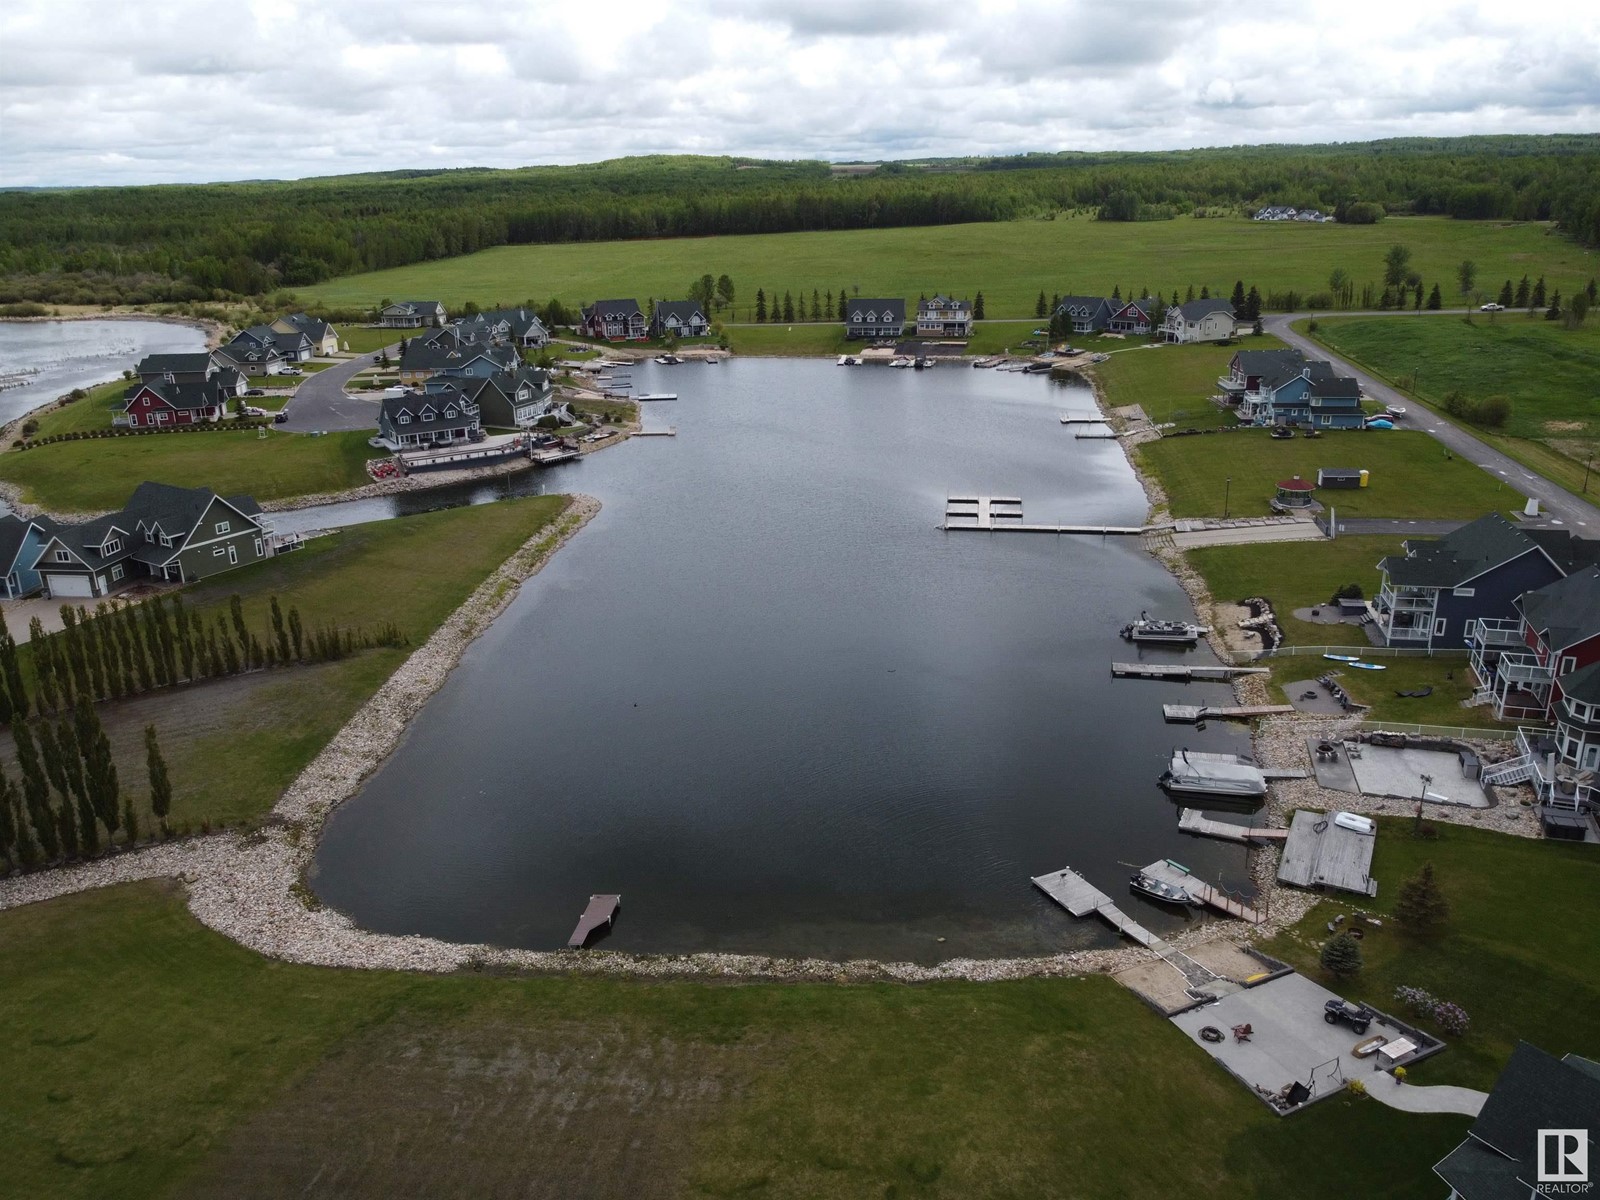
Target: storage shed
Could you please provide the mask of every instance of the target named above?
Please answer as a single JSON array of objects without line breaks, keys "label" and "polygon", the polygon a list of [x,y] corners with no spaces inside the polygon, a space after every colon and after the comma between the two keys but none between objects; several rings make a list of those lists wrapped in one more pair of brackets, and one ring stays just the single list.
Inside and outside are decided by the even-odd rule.
[{"label": "storage shed", "polygon": [[1354,489],[1368,486],[1369,473],[1363,469],[1333,468],[1319,468],[1317,475],[1316,487],[1320,488],[1341,489]]}]

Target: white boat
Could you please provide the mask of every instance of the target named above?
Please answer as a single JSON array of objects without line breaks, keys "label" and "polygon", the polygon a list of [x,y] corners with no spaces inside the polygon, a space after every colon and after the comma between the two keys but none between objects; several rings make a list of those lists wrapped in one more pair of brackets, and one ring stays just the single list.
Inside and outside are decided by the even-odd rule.
[{"label": "white boat", "polygon": [[1389,416],[1400,420],[1406,416],[1407,412],[1406,407],[1396,404],[1387,405],[1386,411]]},{"label": "white boat", "polygon": [[1213,756],[1190,755],[1181,750],[1173,754],[1167,771],[1160,776],[1158,783],[1166,792],[1238,800],[1262,799],[1266,792],[1266,779],[1260,767],[1236,760],[1230,761]]},{"label": "white boat", "polygon": [[1337,812],[1333,818],[1333,823],[1339,827],[1363,835],[1375,835],[1376,829],[1375,823],[1371,818],[1346,812]]},{"label": "white boat", "polygon": [[641,402],[656,401],[674,401],[678,399],[677,393],[656,392],[642,393],[632,397],[637,401]]},{"label": "white boat", "polygon": [[894,368],[913,368],[915,364],[915,360],[908,357],[897,357],[891,361],[889,365]]},{"label": "white boat", "polygon": [[679,356],[669,353],[664,353],[656,356],[653,361],[658,364],[663,365],[676,365],[681,364],[683,360]]},{"label": "white boat", "polygon": [[841,355],[838,359],[836,365],[845,366],[853,366],[860,365],[860,361],[857,357],[849,355]]}]

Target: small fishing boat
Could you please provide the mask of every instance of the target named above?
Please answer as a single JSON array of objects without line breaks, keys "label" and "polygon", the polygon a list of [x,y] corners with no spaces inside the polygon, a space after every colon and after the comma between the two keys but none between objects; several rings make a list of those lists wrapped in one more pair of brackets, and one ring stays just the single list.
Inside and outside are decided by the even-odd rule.
[{"label": "small fishing boat", "polygon": [[891,361],[889,365],[894,368],[913,368],[915,365],[915,360],[909,357],[897,357]]},{"label": "small fishing boat", "polygon": [[1196,903],[1185,889],[1150,876],[1142,872],[1136,872],[1130,879],[1131,890],[1153,900],[1176,905],[1189,906]]},{"label": "small fishing boat", "polygon": [[683,360],[679,356],[669,353],[665,353],[655,356],[653,361],[661,365],[676,365],[681,364]]},{"label": "small fishing boat", "polygon": [[1120,633],[1123,639],[1139,644],[1159,644],[1193,646],[1210,629],[1187,622],[1152,620],[1142,611],[1138,620],[1125,626]]}]

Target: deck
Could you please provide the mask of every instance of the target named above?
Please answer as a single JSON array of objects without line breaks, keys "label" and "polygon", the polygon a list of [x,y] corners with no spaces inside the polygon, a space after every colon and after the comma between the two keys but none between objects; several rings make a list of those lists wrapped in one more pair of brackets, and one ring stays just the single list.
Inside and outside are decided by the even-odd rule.
[{"label": "deck", "polygon": [[1143,868],[1145,875],[1185,889],[1196,901],[1229,915],[1253,924],[1261,924],[1265,919],[1265,915],[1238,900],[1168,860],[1159,860]]},{"label": "deck", "polygon": [[591,896],[567,944],[569,948],[583,948],[596,933],[610,927],[620,907],[620,894],[596,894]]},{"label": "deck", "polygon": [[1220,665],[1216,666],[1199,666],[1114,662],[1111,666],[1112,677],[1187,681],[1191,680],[1212,681],[1225,681],[1243,675],[1271,673],[1269,668]]},{"label": "deck", "polygon": [[1238,825],[1212,819],[1199,809],[1181,808],[1179,826],[1180,831],[1194,835],[1241,843],[1260,841],[1282,841],[1288,837],[1289,830]]},{"label": "deck", "polygon": [[1296,712],[1292,705],[1218,706],[1206,706],[1171,704],[1163,704],[1163,719],[1169,723],[1187,723],[1191,724],[1214,719],[1229,719],[1248,720],[1260,717]]},{"label": "deck", "polygon": [[1294,813],[1277,876],[1279,882],[1305,888],[1327,887],[1368,896],[1376,896],[1377,884],[1369,874],[1377,835],[1364,835],[1333,824],[1332,815],[1302,810]]}]

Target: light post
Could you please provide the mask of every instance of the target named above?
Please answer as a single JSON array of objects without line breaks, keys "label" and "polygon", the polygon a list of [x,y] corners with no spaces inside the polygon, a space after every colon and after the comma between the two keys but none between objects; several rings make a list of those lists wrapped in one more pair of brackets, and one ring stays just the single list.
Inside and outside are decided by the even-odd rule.
[{"label": "light post", "polygon": [[1422,793],[1416,806],[1416,818],[1413,837],[1419,837],[1423,811],[1423,804],[1426,798],[1428,786],[1433,782],[1433,776],[1426,774],[1420,774]]},{"label": "light post", "polygon": [[1225,487],[1225,504],[1224,519],[1228,519],[1230,511],[1229,504],[1229,499],[1231,491],[1231,476],[1226,478]]},{"label": "light post", "polygon": [[1582,492],[1587,495],[1587,486],[1594,459],[1592,455],[1586,463]]}]

